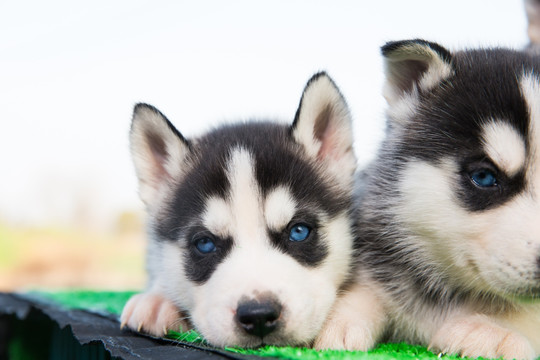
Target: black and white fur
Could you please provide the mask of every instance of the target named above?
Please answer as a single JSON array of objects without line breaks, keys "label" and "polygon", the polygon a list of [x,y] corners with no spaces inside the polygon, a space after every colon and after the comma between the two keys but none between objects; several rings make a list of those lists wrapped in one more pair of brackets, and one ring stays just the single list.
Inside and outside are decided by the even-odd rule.
[{"label": "black and white fur", "polygon": [[[185,139],[159,111],[150,105],[139,104],[135,107],[130,137],[132,153],[140,185],[140,195],[147,208],[149,243],[147,257],[149,280],[147,290],[130,298],[121,315],[122,326],[159,336],[170,330],[196,328],[211,345],[254,347],[264,344],[282,344],[307,345],[311,343],[323,324],[339,290],[351,274],[353,247],[353,221],[350,214],[353,178],[356,162],[352,147],[351,122],[348,107],[333,81],[325,73],[319,73],[308,82],[292,125],[264,122],[254,122],[225,125],[194,139]],[[312,230],[304,241],[290,241],[289,234],[298,223]],[[206,246],[216,247],[207,253]]]},{"label": "black and white fur", "polygon": [[527,52],[498,49],[482,49],[451,52],[437,44],[421,40],[389,42],[381,49],[385,59],[387,81],[384,94],[389,105],[386,137],[374,161],[363,174],[363,191],[359,196],[359,240],[361,244],[357,282],[337,303],[316,344],[320,348],[370,349],[377,341],[388,340],[423,344],[436,351],[474,357],[532,359],[540,356],[540,59]]}]

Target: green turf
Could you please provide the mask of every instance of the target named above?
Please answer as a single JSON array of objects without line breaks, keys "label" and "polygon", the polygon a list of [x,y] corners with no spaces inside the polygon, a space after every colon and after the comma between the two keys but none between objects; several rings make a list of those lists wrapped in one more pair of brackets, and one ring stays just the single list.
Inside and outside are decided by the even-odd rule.
[{"label": "green turf", "polygon": [[280,358],[297,360],[295,359],[308,360],[323,359],[327,360],[334,359],[343,360],[354,359],[377,360],[432,360],[436,359],[459,360],[463,359],[455,355],[443,355],[439,356],[429,351],[425,347],[417,346],[412,346],[408,344],[402,343],[400,344],[382,344],[372,350],[367,352],[357,351],[350,351],[328,350],[319,351],[307,348],[285,347],[267,346],[256,350],[227,348],[227,350],[245,354],[252,354],[260,356],[276,357]]},{"label": "green turf", "polygon": [[128,299],[137,292],[133,291],[115,292],[107,291],[96,291],[80,290],[78,291],[61,291],[51,292],[37,291],[32,293],[61,304],[62,305],[69,308],[86,309],[96,311],[104,311],[119,315]]},{"label": "green turf", "polygon": [[[399,344],[382,344],[369,352],[353,351],[340,351],[330,350],[318,351],[306,348],[266,346],[258,349],[225,348],[226,350],[237,353],[280,358],[285,359],[300,359],[304,360],[327,359],[347,360],[352,359],[381,360],[435,360],[439,359],[452,360],[463,359],[456,355],[440,355],[432,353],[424,347],[401,343]],[[125,303],[135,292],[69,291],[62,292],[42,292],[36,293],[69,308],[80,308],[98,311],[106,311],[116,314],[120,314]],[[194,330],[187,332],[169,332],[168,337],[179,341],[205,345],[204,339]]]}]

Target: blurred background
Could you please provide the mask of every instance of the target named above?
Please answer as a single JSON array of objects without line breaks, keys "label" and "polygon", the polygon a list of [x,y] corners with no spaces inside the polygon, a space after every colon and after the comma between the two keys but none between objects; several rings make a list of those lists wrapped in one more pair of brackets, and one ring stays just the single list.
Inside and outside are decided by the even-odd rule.
[{"label": "blurred background", "polygon": [[520,49],[527,43],[525,10],[521,0],[387,1],[298,1],[144,1],[140,0],[75,2],[71,1],[29,1],[1,0],[0,10],[0,291],[31,289],[92,288],[101,289],[138,289],[144,286],[144,224],[143,207],[137,196],[136,180],[128,149],[128,134],[133,104],[143,101],[155,105],[188,137],[227,121],[268,118],[288,122],[292,121],[304,84],[315,71],[326,70],[333,77],[348,101],[355,120],[356,151],[361,166],[370,160],[383,134],[385,105],[381,94],[383,71],[379,47],[387,41],[419,37],[438,42],[451,49],[481,46],[507,46]]}]

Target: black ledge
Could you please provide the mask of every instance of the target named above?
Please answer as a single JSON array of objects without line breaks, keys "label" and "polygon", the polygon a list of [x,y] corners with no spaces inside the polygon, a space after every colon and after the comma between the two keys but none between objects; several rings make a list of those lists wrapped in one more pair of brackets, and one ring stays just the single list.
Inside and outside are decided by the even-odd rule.
[{"label": "black ledge", "polygon": [[7,359],[21,354],[23,358],[50,359],[122,359],[126,360],[139,359],[184,359],[188,360],[205,359],[269,359],[260,357],[237,354],[214,348],[196,345],[142,335],[128,330],[120,330],[118,318],[114,315],[83,310],[66,309],[59,305],[33,296],[9,293],[0,293],[0,359]]}]

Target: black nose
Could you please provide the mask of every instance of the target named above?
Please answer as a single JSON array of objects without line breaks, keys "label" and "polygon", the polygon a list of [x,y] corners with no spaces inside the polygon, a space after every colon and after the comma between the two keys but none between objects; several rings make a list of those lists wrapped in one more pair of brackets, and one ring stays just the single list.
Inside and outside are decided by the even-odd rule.
[{"label": "black nose", "polygon": [[271,300],[269,301],[258,301],[253,300],[241,303],[237,306],[236,318],[241,327],[249,334],[262,338],[276,329],[281,312],[281,305],[276,301]]}]

